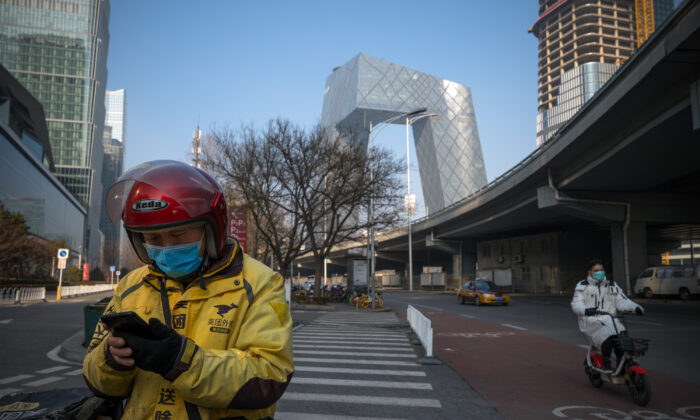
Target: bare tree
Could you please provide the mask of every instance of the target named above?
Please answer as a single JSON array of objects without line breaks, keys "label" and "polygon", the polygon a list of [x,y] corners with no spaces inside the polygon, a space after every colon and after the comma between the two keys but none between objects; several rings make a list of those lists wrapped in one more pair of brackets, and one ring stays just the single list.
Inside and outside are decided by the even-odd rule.
[{"label": "bare tree", "polygon": [[373,227],[380,229],[393,225],[397,221],[400,183],[397,177],[403,168],[386,149],[375,149],[370,162],[367,152],[353,136],[342,138],[319,126],[307,132],[285,120],[277,119],[269,123],[260,133],[249,126],[236,133],[229,130],[217,130],[209,135],[218,146],[217,151],[212,157],[215,175],[229,183],[245,198],[253,217],[256,227],[268,243],[283,272],[302,252],[302,245],[307,245],[315,259],[315,295],[319,294],[323,263],[335,245],[356,238],[358,232],[371,226],[366,214],[370,197],[374,203]]}]

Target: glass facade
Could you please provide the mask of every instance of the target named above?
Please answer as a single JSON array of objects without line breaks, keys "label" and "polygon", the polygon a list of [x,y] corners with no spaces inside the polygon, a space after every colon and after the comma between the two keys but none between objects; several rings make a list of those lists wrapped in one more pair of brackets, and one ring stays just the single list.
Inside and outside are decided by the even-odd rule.
[{"label": "glass facade", "polygon": [[612,76],[620,66],[603,63],[592,62],[583,64],[564,73],[561,77],[560,93],[557,97],[555,106],[538,114],[537,121],[537,142],[538,146],[553,136],[569,119],[575,115],[578,111]]},{"label": "glass facade", "polygon": [[[123,172],[123,167],[125,148],[126,122],[126,105],[125,90],[107,91],[105,99],[105,126],[103,139],[104,155],[104,162],[102,168],[102,179],[104,192],[110,187]],[[119,257],[121,223],[112,223],[109,219],[103,205],[100,223],[100,228],[104,235],[104,264],[120,267],[120,255]]]},{"label": "glass facade", "polygon": [[[342,66],[335,68],[326,81],[321,123],[328,127],[333,127],[341,132],[350,131],[360,134],[360,141],[367,141],[370,121],[375,125],[419,108],[426,108],[426,114],[437,113],[439,118],[423,118],[413,124],[414,138],[425,203],[430,212],[435,212],[466,197],[487,184],[487,180],[470,89],[462,85],[363,54],[359,54]],[[393,123],[405,125],[405,118],[397,118]]]},{"label": "glass facade", "polygon": [[50,240],[64,239],[69,247],[75,251],[79,250],[83,243],[83,232],[86,216],[84,209],[67,190],[34,155],[18,137],[3,124],[0,127],[0,180],[11,180],[11,182],[0,182],[0,199],[8,210],[23,214],[32,234]]},{"label": "glass facade", "polygon": [[0,62],[40,101],[44,108],[55,166],[54,174],[88,211],[84,249],[86,260],[99,264],[102,238],[98,227],[103,199],[101,178],[102,155],[102,137],[104,121],[104,99],[107,75],[106,61],[109,41],[108,26],[110,11],[109,0],[0,0]]}]

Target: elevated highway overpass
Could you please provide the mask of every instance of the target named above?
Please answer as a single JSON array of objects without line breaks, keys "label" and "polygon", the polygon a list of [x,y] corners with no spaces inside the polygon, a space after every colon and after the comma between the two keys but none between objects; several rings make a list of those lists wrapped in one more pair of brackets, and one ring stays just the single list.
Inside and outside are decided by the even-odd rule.
[{"label": "elevated highway overpass", "polygon": [[[688,239],[700,239],[700,0],[690,0],[682,3],[668,22],[647,41],[556,135],[507,172],[477,192],[452,205],[413,223],[414,280],[421,266],[442,266],[456,285],[466,275],[480,274],[493,277],[514,291],[552,293],[568,293],[576,282],[583,278],[585,262],[594,257],[603,257],[611,277],[629,291],[638,272],[647,266],[659,263],[660,253]],[[408,247],[406,226],[377,236],[377,269],[391,268],[405,273]],[[332,263],[344,267],[365,248],[360,242],[338,246],[331,256]],[[298,262],[308,264],[309,258],[301,258]]]}]

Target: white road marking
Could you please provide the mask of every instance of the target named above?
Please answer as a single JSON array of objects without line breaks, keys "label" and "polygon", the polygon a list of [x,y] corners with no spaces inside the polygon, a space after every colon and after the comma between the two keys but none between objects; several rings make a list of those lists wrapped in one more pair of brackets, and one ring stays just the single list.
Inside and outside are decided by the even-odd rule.
[{"label": "white road marking", "polygon": [[401,366],[413,366],[415,367],[420,366],[417,362],[401,361],[368,360],[366,359],[359,360],[355,359],[350,360],[348,359],[324,358],[300,357],[294,357],[294,362],[307,362],[316,363],[350,364],[353,365],[357,364],[372,365]]},{"label": "white road marking", "polygon": [[367,417],[345,416],[341,416],[322,414],[299,413],[289,412],[283,412],[277,411],[275,414],[275,418],[279,420],[407,420],[402,418]]},{"label": "white road marking", "polygon": [[449,351],[450,352],[455,351],[451,348],[444,348],[445,351]]},{"label": "white road marking", "polygon": [[367,405],[367,404],[376,405],[386,405],[408,407],[419,407],[442,408],[440,403],[437,399],[414,398],[384,397],[380,397],[364,395],[343,395],[327,394],[307,393],[285,392],[282,397],[283,400],[315,401],[345,403]]},{"label": "white road marking", "polygon": [[385,353],[363,352],[353,352],[331,351],[300,350],[294,350],[293,353],[296,354],[306,354],[325,355],[348,356],[378,357],[405,358],[417,358],[416,354],[389,354]]},{"label": "white road marking", "polygon": [[21,374],[11,377],[5,378],[0,380],[0,385],[2,385],[27,379],[34,377],[34,375],[28,374]]},{"label": "white road marking", "polygon": [[[75,362],[63,359],[58,355],[61,349],[61,345],[58,345],[48,352],[46,356],[50,359],[59,363],[77,366],[82,366],[82,363]],[[85,333],[82,330],[77,332],[67,340],[73,339],[75,335],[81,335]]]},{"label": "white road marking", "polygon": [[69,369],[69,366],[56,366],[54,367],[45,369],[37,371],[34,373],[43,374],[47,374],[63,370],[68,369]]},{"label": "white road marking", "polygon": [[515,329],[520,330],[528,330],[525,328],[516,326],[509,324],[502,324],[500,325]]},{"label": "white road marking", "polygon": [[588,349],[589,347],[589,345],[577,345],[577,347],[584,348],[584,349]]},{"label": "white road marking", "polygon": [[[301,344],[295,343],[294,348],[328,349],[336,349],[351,350],[353,349],[364,350],[369,348],[366,346],[337,345],[330,345],[308,344]],[[413,349],[406,346],[400,347],[377,347],[373,346],[368,349],[375,350],[383,350],[397,352],[409,352],[413,353]]]},{"label": "white road marking", "polygon": [[64,379],[66,378],[60,377],[50,376],[36,381],[25,383],[24,382],[23,386],[40,386],[59,381]]},{"label": "white road marking", "polygon": [[3,388],[5,389],[0,389],[0,397],[4,396],[5,395],[11,394],[13,393],[21,390],[21,388]]},{"label": "white road marking", "polygon": [[0,324],[8,324],[14,319],[2,319],[4,320],[0,320]]},{"label": "white road marking", "polygon": [[476,318],[475,316],[471,315],[464,314],[460,314],[460,316],[472,319]]},{"label": "white road marking", "polygon": [[64,372],[64,375],[72,376],[76,376],[82,374],[82,367],[81,369],[77,369],[69,372]]},{"label": "white road marking", "polygon": [[370,369],[340,368],[309,366],[295,366],[295,371],[304,372],[315,372],[338,373],[369,375],[381,375],[404,376],[426,376],[426,372],[422,371],[396,370]]},{"label": "white road marking", "polygon": [[387,388],[403,389],[426,390],[431,390],[433,389],[430,383],[409,382],[387,381],[355,380],[341,379],[294,377],[291,384],[327,385],[330,386],[345,386],[364,387]]},{"label": "white road marking", "polygon": [[313,333],[299,332],[295,334],[294,333],[294,337],[309,338],[317,338],[321,337],[330,338],[344,338],[357,337],[358,339],[372,337],[372,340],[379,341],[402,341],[404,342],[408,340],[405,336],[402,338],[397,337],[395,338],[380,338],[385,336],[384,335],[378,334],[345,334],[339,333],[331,334]]}]

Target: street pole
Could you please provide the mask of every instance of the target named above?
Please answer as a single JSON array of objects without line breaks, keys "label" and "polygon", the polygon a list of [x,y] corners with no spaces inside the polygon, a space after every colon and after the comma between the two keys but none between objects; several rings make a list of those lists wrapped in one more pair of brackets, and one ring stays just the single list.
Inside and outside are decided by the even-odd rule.
[{"label": "street pole", "polygon": [[411,214],[410,201],[411,196],[410,181],[410,163],[409,128],[410,124],[409,121],[409,117],[406,117],[406,140],[407,162],[407,214],[408,246],[408,267],[407,274],[409,278],[409,291],[413,291],[412,250]]},{"label": "street pole", "polygon": [[60,300],[61,296],[61,291],[62,279],[63,269],[59,269],[59,283],[57,289],[57,294],[56,299],[57,301]]},{"label": "street pole", "polygon": [[[374,294],[374,278],[375,269],[374,230],[373,207],[373,192],[371,189],[370,194],[370,207],[369,211],[370,225],[370,263],[369,278],[371,283],[370,294],[370,298],[372,309],[375,309]],[[369,153],[370,175],[370,188],[373,189],[373,124],[370,120],[369,141]]]},{"label": "street pole", "polygon": [[114,288],[113,279],[114,275],[114,271],[110,270],[110,283],[113,290]]}]

